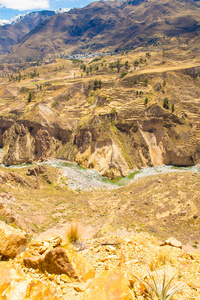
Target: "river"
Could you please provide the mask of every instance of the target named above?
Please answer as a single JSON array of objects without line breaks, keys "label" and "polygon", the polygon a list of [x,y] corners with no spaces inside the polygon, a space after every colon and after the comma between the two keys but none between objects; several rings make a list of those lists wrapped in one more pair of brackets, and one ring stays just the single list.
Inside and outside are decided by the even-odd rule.
[{"label": "river", "polygon": [[[40,163],[36,163],[32,165],[35,165],[40,164],[52,166],[63,170],[63,176],[66,177],[66,184],[70,188],[78,190],[91,190],[108,189],[112,189],[116,188],[120,186],[124,186],[131,182],[143,177],[156,175],[164,173],[188,171],[189,172],[200,173],[200,166],[186,167],[163,166],[155,167],[149,167],[134,171],[131,171],[127,177],[121,177],[114,179],[109,179],[102,176],[96,171],[90,169],[86,169],[80,166],[58,159],[53,159]],[[20,165],[13,165],[5,168],[19,168],[30,167],[31,165],[25,164]],[[2,149],[0,149],[0,158],[2,153]],[[2,163],[1,165],[5,167]]]}]

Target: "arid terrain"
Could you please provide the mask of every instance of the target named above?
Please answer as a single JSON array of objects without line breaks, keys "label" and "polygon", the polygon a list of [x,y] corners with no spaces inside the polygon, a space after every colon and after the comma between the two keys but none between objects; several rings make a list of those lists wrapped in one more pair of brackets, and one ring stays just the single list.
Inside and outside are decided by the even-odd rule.
[{"label": "arid terrain", "polygon": [[[94,169],[109,178],[125,176],[132,170],[166,164],[177,166],[197,166],[191,170],[175,168],[170,172],[146,176],[131,181],[125,186],[108,188],[102,184],[98,187],[82,188],[80,182],[70,187],[71,180],[63,173],[63,169],[44,164],[7,167],[1,166],[0,174],[1,220],[12,226],[23,229],[30,238],[44,239],[47,235],[64,241],[52,251],[51,242],[31,240],[34,246],[11,261],[9,266],[6,262],[1,267],[7,275],[1,278],[2,286],[7,282],[7,286],[2,295],[16,294],[18,288],[8,283],[16,278],[28,290],[32,287],[26,299],[44,299],[44,295],[50,299],[102,299],[102,281],[113,286],[107,286],[108,298],[114,290],[116,300],[123,293],[125,299],[145,299],[146,291],[144,286],[136,277],[142,279],[156,268],[157,272],[163,272],[164,267],[169,279],[177,273],[175,281],[186,286],[174,299],[199,299],[199,236],[200,232],[199,213],[200,182],[199,163],[200,144],[199,103],[200,88],[199,81],[199,56],[191,54],[186,44],[182,51],[178,48],[163,51],[157,48],[153,50],[139,49],[128,53],[87,59],[83,61],[58,59],[50,64],[30,67],[3,75],[10,66],[5,64],[1,79],[1,131],[0,140],[2,149],[1,158],[5,165],[47,161],[53,158],[61,158],[89,169]],[[76,265],[75,271],[79,279],[73,279],[68,271],[54,269],[47,267],[52,263],[45,258],[47,254],[66,256]],[[79,222],[83,235],[78,243],[66,246],[66,226],[72,222]],[[175,238],[183,244],[183,250],[169,246],[159,247],[169,237]],[[83,256],[90,265],[90,270],[86,265],[82,267],[88,275],[81,274],[79,259],[84,263]],[[165,98],[168,99],[169,109],[163,107]],[[193,44],[193,54],[197,47]],[[72,251],[64,255],[62,251]]]},{"label": "arid terrain", "polygon": [[[115,1],[93,3],[83,9],[76,9],[64,14],[47,17],[50,12],[41,15],[46,19],[40,22],[36,15],[32,16],[36,24],[26,36],[10,50],[10,54],[2,54],[0,65],[0,257],[0,299],[55,300],[62,299],[105,300],[158,299],[150,286],[155,278],[162,280],[166,274],[168,282],[174,275],[171,285],[184,286],[170,299],[200,299],[200,109],[200,74],[199,3],[191,1],[178,1],[168,4],[163,1],[157,6],[157,14],[153,14],[154,1],[130,1],[123,4]],[[61,20],[66,23],[61,35],[55,35],[56,41],[49,39],[46,47],[38,42],[44,34],[48,39],[55,25],[60,31]],[[83,19],[79,19],[80,27],[73,27],[74,18],[80,15],[80,10],[89,16],[91,26],[82,25]],[[140,24],[137,35],[133,25],[128,33],[124,18],[127,14],[127,20]],[[63,50],[63,37],[66,31],[69,35],[68,47],[64,52],[59,50],[58,43]],[[97,32],[99,27],[98,10],[104,16],[102,32]],[[145,13],[150,17],[144,22],[141,12]],[[43,49],[44,56],[36,49],[39,44]],[[148,35],[153,38],[153,42],[145,43]],[[123,23],[118,38],[114,35]],[[103,46],[96,47],[98,41],[103,41]],[[165,19],[158,17],[162,9]],[[73,225],[77,230],[73,240]],[[88,51],[83,51],[83,45],[88,46]],[[90,45],[93,33],[94,46]],[[32,54],[38,52],[38,59]]]}]

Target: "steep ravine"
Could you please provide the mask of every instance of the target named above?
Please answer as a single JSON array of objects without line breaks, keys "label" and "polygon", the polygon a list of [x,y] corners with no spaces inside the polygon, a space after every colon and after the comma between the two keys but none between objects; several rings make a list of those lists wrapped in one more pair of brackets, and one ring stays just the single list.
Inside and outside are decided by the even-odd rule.
[{"label": "steep ravine", "polygon": [[59,122],[52,121],[47,124],[43,124],[27,120],[13,120],[2,118],[0,124],[0,147],[3,147],[3,153],[2,162],[7,166],[15,164],[27,163],[31,163],[35,161],[43,161],[54,157],[66,159],[75,162],[84,167],[98,171],[100,174],[109,178],[115,178],[119,176],[127,176],[131,170],[160,165],[191,166],[195,165],[199,161],[200,155],[200,143],[192,144],[191,139],[195,133],[195,127],[187,121],[179,118],[156,104],[153,104],[145,110],[142,116],[132,122],[128,121],[119,114],[98,115],[93,116],[84,124],[73,127],[62,127]]}]

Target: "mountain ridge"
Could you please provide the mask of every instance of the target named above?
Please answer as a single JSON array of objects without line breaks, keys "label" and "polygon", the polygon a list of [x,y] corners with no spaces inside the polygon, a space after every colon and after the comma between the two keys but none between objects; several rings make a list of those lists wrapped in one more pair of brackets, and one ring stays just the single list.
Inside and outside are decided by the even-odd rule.
[{"label": "mountain ridge", "polygon": [[131,49],[151,43],[164,42],[165,37],[180,37],[184,40],[198,36],[200,31],[200,5],[193,1],[174,1],[169,2],[165,0],[158,1],[152,0],[147,1],[112,2],[100,1],[93,2],[83,8],[76,8],[60,15],[54,15],[41,22],[25,35],[19,43],[13,46],[9,59],[12,57],[25,59],[27,57],[31,57],[34,59],[45,57],[47,55],[58,55],[61,53],[69,54],[74,52],[81,53],[92,51],[99,51],[123,49]]},{"label": "mountain ridge", "polygon": [[43,10],[45,11],[36,12],[32,12],[23,16],[22,16],[16,21],[12,24],[7,24],[3,26],[0,26],[0,54],[3,54],[8,53],[13,45],[20,41],[20,39],[24,36],[31,30],[37,26],[40,23],[50,16],[54,15],[56,13],[53,11]]}]

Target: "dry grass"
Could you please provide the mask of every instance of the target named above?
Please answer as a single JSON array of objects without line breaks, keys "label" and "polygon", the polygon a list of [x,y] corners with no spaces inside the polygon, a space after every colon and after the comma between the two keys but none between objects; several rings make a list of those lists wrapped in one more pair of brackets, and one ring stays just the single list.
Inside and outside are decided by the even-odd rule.
[{"label": "dry grass", "polygon": [[83,229],[80,224],[80,223],[77,222],[73,222],[69,224],[66,229],[66,236],[69,242],[72,243],[78,242],[81,238],[83,234]]},{"label": "dry grass", "polygon": [[175,258],[172,254],[169,249],[160,248],[159,252],[156,259],[150,261],[149,265],[149,269],[152,271],[155,271],[155,269],[161,267],[159,266],[167,265],[168,263],[172,265],[175,263]]}]

